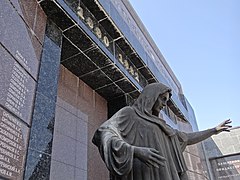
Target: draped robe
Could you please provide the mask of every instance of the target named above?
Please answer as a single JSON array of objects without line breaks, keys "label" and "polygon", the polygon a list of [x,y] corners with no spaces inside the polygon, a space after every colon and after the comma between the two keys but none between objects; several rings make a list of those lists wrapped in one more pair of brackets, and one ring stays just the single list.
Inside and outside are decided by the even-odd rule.
[{"label": "draped robe", "polygon": [[[107,167],[110,172],[110,180],[187,180],[188,178],[186,174],[187,168],[183,156],[183,151],[187,145],[196,143],[216,133],[215,129],[211,129],[199,132],[191,133],[184,133],[172,128],[166,124],[164,120],[151,114],[151,110],[159,95],[160,95],[169,90],[169,88],[162,84],[158,83],[150,84],[145,88],[136,101],[133,106],[128,106],[121,109],[108,120],[102,124],[95,133],[93,138],[93,142],[99,149],[100,154]],[[165,166],[159,166],[159,168],[147,165],[134,156],[134,146],[153,148],[159,151],[159,155],[166,158]]]}]

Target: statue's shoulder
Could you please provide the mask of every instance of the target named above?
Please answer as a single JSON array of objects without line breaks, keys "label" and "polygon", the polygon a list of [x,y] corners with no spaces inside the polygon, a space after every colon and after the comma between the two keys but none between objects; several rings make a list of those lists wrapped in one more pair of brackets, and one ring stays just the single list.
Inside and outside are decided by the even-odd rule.
[{"label": "statue's shoulder", "polygon": [[127,107],[123,107],[122,110],[121,108],[119,112],[122,114],[128,115],[132,115],[136,113],[135,112],[134,109],[130,106],[125,106]]}]

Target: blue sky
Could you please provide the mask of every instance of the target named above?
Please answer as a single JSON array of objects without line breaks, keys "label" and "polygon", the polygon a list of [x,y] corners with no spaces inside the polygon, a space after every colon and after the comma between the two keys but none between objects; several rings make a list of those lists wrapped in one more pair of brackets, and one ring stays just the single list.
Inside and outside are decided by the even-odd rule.
[{"label": "blue sky", "polygon": [[194,109],[198,124],[200,130],[213,127],[229,117],[233,122],[233,126],[240,126],[240,10],[240,0],[232,0],[176,0],[129,0],[142,21],[180,82],[183,88],[184,93],[190,103]]}]

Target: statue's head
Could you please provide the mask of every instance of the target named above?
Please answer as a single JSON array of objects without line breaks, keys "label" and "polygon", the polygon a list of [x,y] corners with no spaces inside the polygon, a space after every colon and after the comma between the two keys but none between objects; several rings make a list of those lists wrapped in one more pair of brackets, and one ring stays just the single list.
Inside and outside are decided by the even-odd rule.
[{"label": "statue's head", "polygon": [[136,101],[135,102],[133,106],[143,113],[147,114],[151,114],[157,116],[158,116],[159,113],[161,109],[162,109],[167,105],[167,101],[171,98],[171,89],[165,85],[161,83],[154,83],[147,85],[143,90]]},{"label": "statue's head", "polygon": [[161,109],[162,110],[167,104],[167,102],[170,98],[170,92],[167,91],[165,92],[164,93],[159,95],[157,99],[152,108],[152,114],[156,116],[158,116],[158,115]]}]

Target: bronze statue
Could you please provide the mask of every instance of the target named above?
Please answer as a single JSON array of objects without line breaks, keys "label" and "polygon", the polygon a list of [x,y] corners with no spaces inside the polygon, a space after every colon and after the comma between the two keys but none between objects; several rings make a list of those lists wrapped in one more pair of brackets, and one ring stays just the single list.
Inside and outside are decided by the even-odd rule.
[{"label": "bronze statue", "polygon": [[186,172],[187,168],[182,154],[186,146],[197,143],[213,135],[223,131],[229,131],[231,120],[226,120],[217,127],[203,131],[190,133],[181,132],[170,127],[163,119],[159,118],[159,112],[164,107],[171,96],[171,89],[160,83],[154,83],[145,87],[141,94],[132,106],[128,106],[121,109],[108,120],[102,124],[93,137],[93,142],[99,149],[102,158],[110,172],[110,180],[187,180],[188,178]]}]

